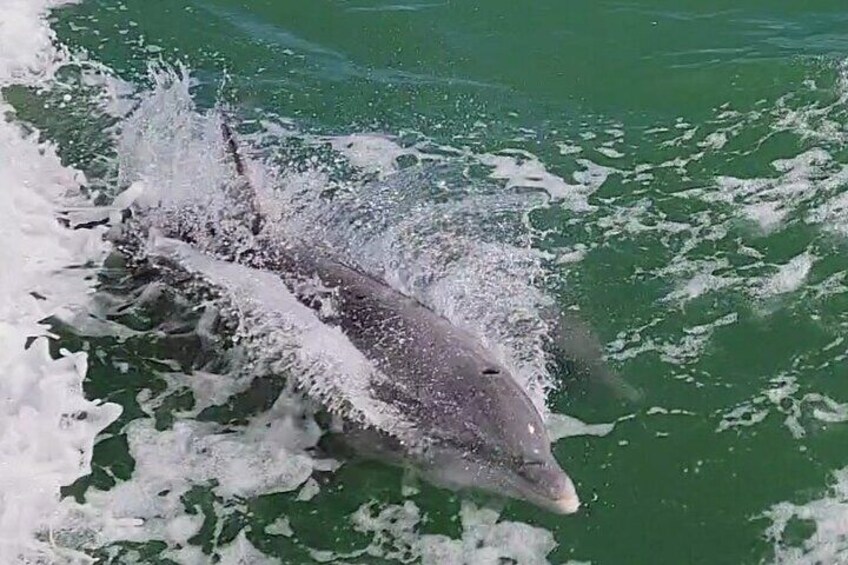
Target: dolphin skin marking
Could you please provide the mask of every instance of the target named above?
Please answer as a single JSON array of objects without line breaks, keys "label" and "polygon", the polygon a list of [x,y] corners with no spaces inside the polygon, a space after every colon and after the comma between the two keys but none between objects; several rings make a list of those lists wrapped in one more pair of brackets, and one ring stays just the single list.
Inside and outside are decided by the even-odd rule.
[{"label": "dolphin skin marking", "polygon": [[352,344],[388,378],[371,384],[371,394],[400,410],[422,441],[412,446],[375,430],[355,425],[345,431],[351,445],[365,455],[377,455],[391,463],[413,466],[433,483],[454,488],[474,488],[529,502],[558,513],[576,513],[580,503],[572,481],[554,458],[544,422],[536,407],[508,370],[471,334],[453,324],[418,301],[398,291],[382,281],[336,259],[314,246],[281,246],[260,233],[263,221],[230,128],[222,121],[222,132],[245,192],[240,201],[248,203],[249,212],[242,218],[256,237],[252,246],[257,252],[229,257],[236,262],[277,274],[304,305],[310,307],[324,323],[337,325]]}]

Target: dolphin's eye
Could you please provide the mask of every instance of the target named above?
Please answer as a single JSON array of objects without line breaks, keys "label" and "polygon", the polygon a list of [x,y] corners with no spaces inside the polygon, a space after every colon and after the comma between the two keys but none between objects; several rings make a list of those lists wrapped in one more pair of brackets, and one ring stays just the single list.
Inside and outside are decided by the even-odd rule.
[{"label": "dolphin's eye", "polygon": [[500,373],[499,369],[493,368],[487,368],[483,369],[482,374],[487,375],[496,375]]}]

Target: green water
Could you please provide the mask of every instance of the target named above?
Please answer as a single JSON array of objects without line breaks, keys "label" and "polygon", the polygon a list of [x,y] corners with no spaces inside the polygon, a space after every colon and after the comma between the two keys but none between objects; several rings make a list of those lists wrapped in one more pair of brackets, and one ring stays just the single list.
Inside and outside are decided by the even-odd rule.
[{"label": "green water", "polygon": [[[817,417],[815,392],[840,402],[848,398],[842,343],[848,302],[839,274],[847,268],[845,231],[848,218],[834,202],[847,189],[839,171],[847,161],[842,61],[848,56],[848,7],[837,1],[796,2],[747,0],[743,2],[589,1],[485,2],[289,1],[158,0],[88,1],[56,12],[54,26],[64,44],[84,50],[129,82],[144,85],[149,60],[184,63],[198,82],[195,96],[202,107],[224,98],[248,117],[292,119],[302,131],[335,135],[371,131],[468,148],[476,154],[509,149],[529,150],[552,173],[570,181],[590,163],[613,169],[587,200],[594,209],[582,212],[556,203],[530,213],[535,246],[557,255],[584,249],[583,260],[548,267],[562,305],[577,304],[609,348],[611,366],[645,393],[641,402],[627,405],[601,390],[566,387],[552,397],[553,409],[590,422],[609,422],[628,415],[609,436],[560,440],[554,450],[586,503],[578,514],[562,518],[518,502],[508,503],[501,517],[550,530],[559,544],[547,557],[551,563],[756,563],[776,559],[762,512],[782,501],[804,502],[825,496],[832,472],[848,465],[846,424]],[[400,502],[401,473],[376,464],[354,463],[342,467],[310,503],[297,502],[292,495],[270,495],[245,501],[225,517],[215,517],[210,493],[199,489],[190,507],[226,524],[218,535],[211,524],[192,541],[210,552],[246,526],[252,544],[286,563],[311,562],[306,547],[346,552],[368,543],[349,527],[348,515],[367,501]],[[111,359],[128,359],[133,370],[116,376],[109,361],[91,371],[91,395],[106,395],[130,408],[139,389],[156,387],[158,367],[148,361],[144,348],[168,345],[117,341],[99,344]],[[431,518],[421,531],[457,535],[458,498],[425,484],[413,500]],[[90,481],[101,489],[132,474],[119,440],[100,446],[95,460],[102,472]],[[726,415],[741,404],[766,411],[762,422],[720,430]],[[815,148],[830,156],[804,169],[775,170],[772,161],[795,158]],[[764,230],[745,206],[761,202],[758,193],[784,214]],[[295,538],[262,534],[262,527],[284,514],[290,518]],[[749,194],[720,179],[726,177],[765,179]],[[814,524],[796,522],[786,543],[808,540]],[[143,413],[128,409],[116,427]],[[75,133],[56,128],[59,145]],[[149,563],[162,547],[146,546]]]}]

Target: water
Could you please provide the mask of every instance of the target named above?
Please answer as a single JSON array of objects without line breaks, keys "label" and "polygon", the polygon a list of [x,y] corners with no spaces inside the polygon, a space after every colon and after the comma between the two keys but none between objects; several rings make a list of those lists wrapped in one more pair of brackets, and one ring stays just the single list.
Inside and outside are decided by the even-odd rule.
[{"label": "water", "polygon": [[[0,395],[0,556],[6,562],[84,562],[85,554],[120,563],[259,563],[359,562],[518,563],[830,563],[848,560],[848,455],[843,448],[848,422],[845,249],[848,227],[848,66],[845,3],[744,2],[706,7],[692,2],[390,2],[383,0],[300,2],[80,2],[46,12],[44,3],[0,2],[0,111],[1,233],[6,244],[0,254]],[[549,414],[557,457],[574,481],[585,505],[576,516],[554,516],[522,503],[454,495],[383,465],[333,457],[321,448],[321,410],[292,396],[283,377],[306,350],[315,376],[336,384],[357,361],[298,333],[269,330],[280,303],[256,305],[167,268],[134,277],[103,241],[104,229],[65,231],[51,219],[71,207],[75,223],[106,214],[93,209],[136,181],[175,207],[198,204],[231,179],[209,109],[228,106],[250,159],[250,171],[283,236],[329,240],[339,253],[427,302],[489,343]],[[542,350],[545,308],[573,309],[597,331],[612,369],[644,393],[637,403],[574,380],[548,364]],[[25,349],[29,335],[54,335]]]}]

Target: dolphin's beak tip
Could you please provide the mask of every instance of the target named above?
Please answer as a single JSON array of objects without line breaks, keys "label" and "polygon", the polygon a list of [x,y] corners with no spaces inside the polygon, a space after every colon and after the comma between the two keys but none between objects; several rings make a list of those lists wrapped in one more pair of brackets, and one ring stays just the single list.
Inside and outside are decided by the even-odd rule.
[{"label": "dolphin's beak tip", "polygon": [[567,495],[553,501],[554,507],[562,514],[573,514],[580,508],[580,500],[576,495],[572,494],[573,495]]}]

